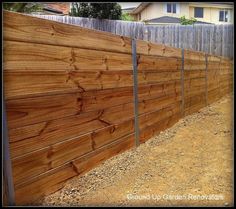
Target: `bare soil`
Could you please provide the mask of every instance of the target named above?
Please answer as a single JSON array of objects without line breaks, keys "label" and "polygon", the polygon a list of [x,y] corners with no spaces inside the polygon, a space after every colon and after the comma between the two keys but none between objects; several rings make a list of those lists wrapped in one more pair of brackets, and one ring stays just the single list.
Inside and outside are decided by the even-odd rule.
[{"label": "bare soil", "polygon": [[36,203],[37,205],[80,206],[190,206],[233,206],[233,144],[232,129],[233,119],[232,96],[228,95],[219,101],[193,114],[182,119],[172,127],[149,140],[137,148],[132,149],[110,159],[100,165],[83,176],[74,178],[68,181],[63,189],[40,200]]}]

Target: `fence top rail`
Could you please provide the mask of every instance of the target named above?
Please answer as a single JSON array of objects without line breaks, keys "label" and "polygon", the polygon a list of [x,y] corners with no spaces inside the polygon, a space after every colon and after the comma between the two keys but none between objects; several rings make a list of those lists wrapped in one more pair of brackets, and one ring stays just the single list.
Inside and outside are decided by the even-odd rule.
[{"label": "fence top rail", "polygon": [[[3,14],[4,18],[7,14],[8,16],[9,17],[15,15],[21,17],[19,16],[23,16],[33,18],[32,21],[35,20],[39,19],[43,19],[45,22],[46,23],[51,23],[53,22],[59,25],[68,25],[69,27],[73,27],[77,28],[75,27],[81,28],[81,30],[88,31],[96,31],[98,33],[103,34],[107,34],[105,35],[109,34],[110,36],[117,37],[123,37],[120,35],[118,35],[104,31],[99,30],[95,29],[89,29],[85,27],[80,26],[75,24],[64,23],[56,21],[57,20],[52,20],[46,19],[41,17],[41,15],[34,15],[22,13],[15,12],[11,11],[3,10],[4,16]],[[129,37],[126,38],[130,39]]]}]

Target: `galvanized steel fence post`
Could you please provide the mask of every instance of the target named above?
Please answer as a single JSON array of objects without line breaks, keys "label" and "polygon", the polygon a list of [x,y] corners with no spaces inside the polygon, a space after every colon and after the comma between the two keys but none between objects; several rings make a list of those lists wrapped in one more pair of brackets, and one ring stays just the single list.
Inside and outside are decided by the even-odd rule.
[{"label": "galvanized steel fence post", "polygon": [[206,99],[205,97],[206,101],[206,107],[208,104],[208,57],[206,53],[205,56],[206,67],[205,72],[205,83],[206,87],[205,85]]},{"label": "galvanized steel fence post", "polygon": [[181,52],[181,62],[182,60],[181,65],[181,98],[182,96],[181,105],[181,112],[183,117],[184,115],[184,50],[182,47]]},{"label": "galvanized steel fence post", "polygon": [[134,39],[132,39],[132,54],[133,72],[133,85],[134,103],[134,115],[135,133],[135,142],[136,146],[139,146],[140,143],[139,138],[139,129],[138,112],[138,84],[137,67],[137,59],[136,44],[136,40]]},{"label": "galvanized steel fence post", "polygon": [[8,131],[7,122],[5,104],[3,100],[3,116],[2,120],[3,124],[3,160],[4,165],[3,169],[4,183],[6,190],[7,201],[9,206],[14,206],[15,204],[15,197],[13,180],[12,171],[12,166],[10,156],[9,144]]}]

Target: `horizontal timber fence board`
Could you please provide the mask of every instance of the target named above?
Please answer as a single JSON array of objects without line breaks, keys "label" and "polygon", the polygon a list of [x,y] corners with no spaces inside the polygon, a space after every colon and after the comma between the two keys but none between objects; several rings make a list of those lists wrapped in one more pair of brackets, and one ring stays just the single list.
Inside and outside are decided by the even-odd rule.
[{"label": "horizontal timber fence board", "polygon": [[[135,146],[134,84],[133,78],[132,47],[130,38],[126,37],[34,17],[5,11],[3,16],[4,57],[4,91],[7,115],[10,148],[16,204],[21,205],[29,204],[34,201],[61,188],[66,180],[85,173],[107,159]],[[233,63],[231,59],[227,58],[184,49],[184,59],[182,55],[181,49],[136,39],[137,69],[138,127],[140,132],[139,137],[140,144],[144,142],[154,135],[170,127],[177,122],[180,118],[193,113],[217,100],[226,94],[232,92]]]},{"label": "horizontal timber fence board", "polygon": [[109,32],[115,34],[138,39],[148,41],[155,43],[161,43],[173,47],[189,49],[226,57],[233,58],[233,31],[234,29],[233,24],[225,24],[218,25],[210,24],[206,24],[182,25],[148,25],[142,22],[138,22],[115,20],[101,20],[93,18],[75,17],[68,16],[46,15],[34,15],[34,16],[64,23],[76,25],[87,28],[99,30]]}]

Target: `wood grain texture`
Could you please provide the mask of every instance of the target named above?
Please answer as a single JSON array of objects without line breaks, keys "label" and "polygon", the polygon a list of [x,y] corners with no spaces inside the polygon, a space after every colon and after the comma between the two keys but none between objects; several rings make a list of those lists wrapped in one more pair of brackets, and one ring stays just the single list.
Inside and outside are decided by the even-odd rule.
[{"label": "wood grain texture", "polygon": [[[111,71],[120,70],[132,70],[132,56],[128,54],[101,51],[97,50],[92,50],[70,47],[57,46],[41,44],[21,42],[11,41],[5,41],[4,44],[4,70],[8,71],[12,70],[16,70],[23,71],[23,70],[36,71],[48,70],[53,71],[69,71],[73,70],[80,71],[106,71],[113,70]],[[149,64],[147,61],[145,63]]]},{"label": "wood grain texture", "polygon": [[184,89],[187,89],[185,90],[189,89],[191,90],[192,88],[204,86],[206,83],[205,78],[203,77],[198,78],[197,76],[197,78],[193,78],[184,80]]},{"label": "wood grain texture", "polygon": [[[132,70],[132,56],[128,54],[124,54],[118,53],[84,49],[72,47],[55,46],[42,44],[31,43],[11,41],[4,41],[4,70],[8,71],[13,70],[22,70],[36,71],[43,70],[48,71],[49,69],[52,71],[69,71],[73,70],[80,71],[103,71],[128,70]],[[138,70],[151,70],[158,71],[162,72],[163,70],[168,71],[176,71],[180,69],[181,65],[180,60],[173,58],[152,56],[140,55],[138,58]]]},{"label": "wood grain texture", "polygon": [[[83,135],[79,137],[75,137],[71,139],[64,141],[30,153],[13,159],[14,181],[15,185],[23,182],[28,180],[33,177],[52,169],[62,165],[89,152],[92,152],[120,138],[130,134],[134,133],[134,122],[133,118],[119,124],[108,126]],[[180,112],[180,102],[177,102],[156,111],[151,112],[142,114],[139,117],[139,121],[140,129],[144,129],[155,124]]]},{"label": "wood grain texture", "polygon": [[26,205],[31,203],[41,197],[56,191],[62,187],[65,181],[75,176],[80,175],[93,168],[105,160],[111,157],[127,150],[134,146],[134,137],[131,133],[131,135],[125,137],[116,142],[102,148],[92,153],[86,155],[62,166],[44,173],[43,175],[37,176],[31,179],[16,186],[16,201],[17,205]]},{"label": "wood grain texture", "polygon": [[[10,141],[10,148],[13,165],[13,173],[17,204],[27,204],[44,195],[60,189],[65,181],[75,176],[83,174],[105,160],[134,146],[134,118],[133,71],[131,49],[131,39],[124,37],[55,22],[16,13],[4,12],[4,86]],[[185,103],[184,116],[194,113],[206,105],[206,72],[205,53],[191,50],[185,50],[184,71],[184,99],[181,92],[181,49],[153,43],[137,40],[138,94],[139,123],[141,143],[176,123],[181,117],[181,102],[183,98]],[[208,55],[207,87],[209,104],[219,99],[226,94],[232,92],[233,82],[233,74],[232,61],[218,56]]]},{"label": "wood grain texture", "polygon": [[184,114],[186,116],[190,115],[197,112],[204,107],[205,107],[205,103],[197,103],[193,105],[192,106],[185,109]]},{"label": "wood grain texture", "polygon": [[77,175],[77,172],[73,169],[72,164],[66,164],[65,166],[55,169],[49,172],[44,173],[43,175],[29,181],[17,187],[15,187],[15,197],[16,205],[22,206],[26,205],[30,205],[36,200],[46,195],[54,192],[62,188],[64,184],[65,181]]},{"label": "wood grain texture", "polygon": [[[10,139],[10,145],[11,156],[14,157],[25,154],[28,152],[30,152],[68,139],[79,136],[97,129],[107,126],[107,123],[103,122],[100,118],[101,116],[101,112],[97,112],[97,115],[91,112],[80,115],[71,116],[50,121],[42,122],[42,126],[37,128],[37,135],[29,137],[30,138],[21,139],[22,135],[15,135],[14,141],[11,141],[13,139]],[[28,127],[29,129],[32,127]]]},{"label": "wood grain texture", "polygon": [[[98,115],[100,110],[104,110],[106,114],[111,113],[115,110],[119,112],[121,109],[117,107],[110,111],[111,107],[133,102],[133,88],[116,88],[118,89],[85,92],[81,94],[67,94],[47,96],[42,96],[31,98],[21,99],[7,100],[7,108],[9,128],[10,128],[9,132],[11,137],[11,141],[14,141],[36,135],[43,128],[44,124],[39,122],[47,122],[48,120],[52,120],[74,115],[79,115],[93,110],[94,115]],[[139,87],[139,99],[141,102],[144,100],[159,98],[171,94],[180,93],[180,85],[178,81],[176,82],[165,83],[150,85],[143,85]],[[127,107],[131,113],[133,106]],[[17,135],[21,135],[19,139],[16,139]]]},{"label": "wood grain texture", "polygon": [[3,15],[4,21],[3,25],[4,29],[3,36],[5,40],[17,41],[35,43],[41,43],[50,45],[78,47],[82,48],[95,49],[99,50],[120,52],[127,53],[131,53],[131,39],[126,37],[114,35],[109,33],[93,30],[71,25],[68,25],[56,22],[34,17],[27,15],[5,11],[4,11]]},{"label": "wood grain texture", "polygon": [[[15,99],[7,100],[6,102],[9,127],[11,129],[15,129],[24,126],[33,124],[37,127],[37,123],[60,118],[73,115],[80,114],[90,111],[95,111],[127,103],[133,102],[133,87],[122,87],[124,88],[119,88],[102,90],[98,91],[96,90],[78,93],[61,94],[57,95],[41,96],[30,98]],[[167,94],[180,92],[180,83],[177,81],[173,81],[169,82],[164,82],[157,84],[140,85],[138,89],[139,99],[149,99],[167,95]],[[15,135],[12,130],[10,132],[11,136]],[[26,132],[27,129],[21,133]]]},{"label": "wood grain texture", "polygon": [[198,61],[202,62],[205,61],[205,53],[203,52],[198,51],[198,52],[191,50],[185,49],[184,52],[184,58],[185,60]]},{"label": "wood grain texture", "polygon": [[8,123],[10,129],[45,121],[64,117],[72,115],[80,114],[82,102],[80,93],[70,93],[68,94],[62,94],[29,98],[9,100],[6,101],[7,111]]},{"label": "wood grain texture", "polygon": [[[102,20],[94,18],[78,17],[70,17],[64,18],[63,16],[55,15],[33,15],[35,16],[64,23],[68,24],[72,24],[88,28],[100,30],[110,32],[114,34],[127,36],[131,38],[135,37],[135,38],[152,42],[153,44],[157,44],[162,43],[169,46],[174,47],[183,48],[193,50],[198,50],[206,52],[212,54],[224,56],[233,58],[233,24],[222,24],[219,28],[219,25],[207,25],[195,24],[194,27],[187,27],[180,25],[175,24],[171,25],[154,25],[148,25],[143,22],[122,21],[116,20]],[[218,58],[224,58],[219,56]]]},{"label": "wood grain texture", "polygon": [[205,69],[203,70],[198,70],[184,71],[184,79],[199,78],[205,78]]},{"label": "wood grain texture", "polygon": [[161,56],[168,57],[181,58],[181,49],[170,47],[163,44],[155,44],[141,40],[137,40],[137,53],[140,54],[148,55]]},{"label": "wood grain texture", "polygon": [[[5,87],[5,95],[6,99],[10,99],[27,97],[44,95],[48,95],[57,93],[81,92],[93,90],[99,90],[133,86],[133,72],[124,70],[116,71],[100,71],[96,72],[90,71],[83,71],[79,72],[74,70],[69,72],[41,71],[8,71],[4,73]],[[139,71],[138,76],[139,84],[149,84],[165,82],[173,80],[180,80],[180,72],[153,72]]]},{"label": "wood grain texture", "polygon": [[68,140],[62,143],[59,143],[45,148],[36,152],[31,153],[18,158],[13,159],[12,163],[13,169],[13,174],[14,184],[17,185],[22,182],[27,181],[33,177],[43,173],[54,168],[71,161],[73,158],[78,157],[89,152],[93,151],[91,133],[83,136],[74,138],[73,140]]},{"label": "wood grain texture", "polygon": [[203,107],[206,106],[206,99],[205,94],[206,96],[205,92],[201,92],[191,97],[186,98],[185,100],[184,111],[184,115],[186,116],[195,112],[199,110]]},{"label": "wood grain texture", "polygon": [[[66,117],[48,121],[42,122],[36,125],[35,124],[21,127],[12,130],[10,129],[10,148],[12,157],[17,157],[41,148],[75,137],[106,127],[106,126],[115,125],[122,122],[132,118],[134,113],[133,108],[134,108],[133,103],[129,103],[121,105],[115,106],[110,108],[97,111],[92,111],[85,113]],[[146,113],[161,109],[175,102],[180,101],[180,92],[172,93],[152,99],[140,100],[139,109],[140,114]],[[31,128],[33,130],[30,132]]]},{"label": "wood grain texture", "polygon": [[162,56],[156,56],[138,55],[137,64],[138,68],[138,72],[140,70],[146,70],[161,71],[159,72],[166,71],[164,72],[173,71],[177,71],[181,69],[181,63],[180,59],[170,57]]},{"label": "wood grain texture", "polygon": [[82,174],[90,170],[105,160],[113,156],[123,152],[133,147],[134,145],[134,134],[130,134],[130,135],[124,137],[118,141],[115,142],[99,149],[92,153],[87,154],[87,155],[82,157],[78,159],[73,160],[73,163],[77,170],[79,174]]},{"label": "wood grain texture", "polygon": [[163,131],[168,128],[172,126],[176,123],[177,123],[181,116],[180,112],[179,112],[175,114],[158,122],[148,126],[141,130],[140,131],[140,142],[143,143],[155,135],[156,135],[162,131]]}]

